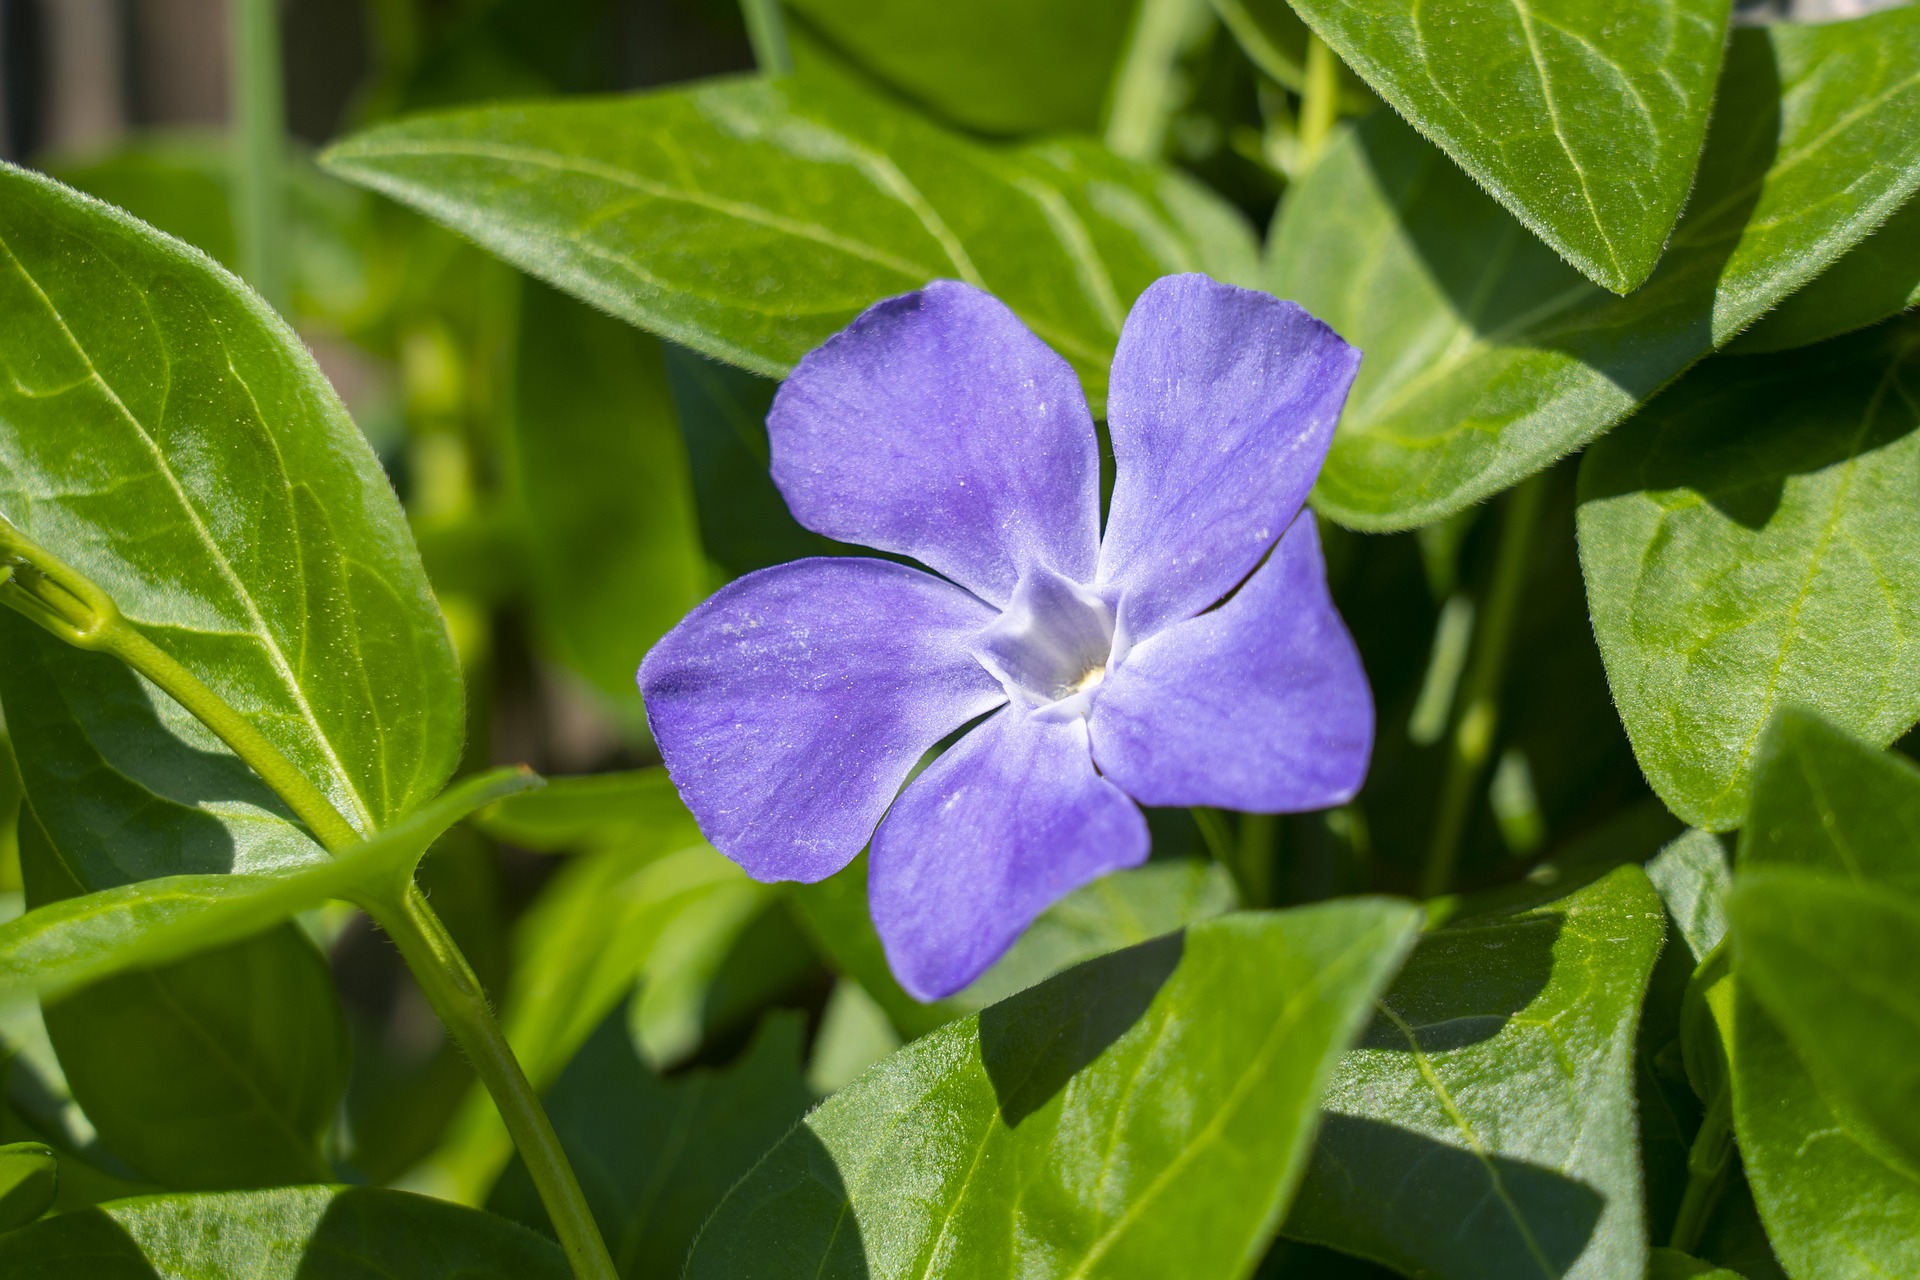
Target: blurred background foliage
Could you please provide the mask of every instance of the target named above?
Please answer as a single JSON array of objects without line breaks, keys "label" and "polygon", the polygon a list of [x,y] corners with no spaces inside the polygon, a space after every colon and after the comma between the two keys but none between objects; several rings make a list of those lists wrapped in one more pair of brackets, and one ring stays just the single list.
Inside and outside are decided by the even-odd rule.
[{"label": "blurred background foliage", "polygon": [[[751,883],[703,843],[657,772],[632,672],[653,640],[718,584],[763,565],[838,549],[795,525],[769,481],[763,419],[774,383],[672,346],[556,293],[414,214],[321,174],[311,152],[339,134],[408,112],[504,98],[631,91],[755,67],[747,30],[732,0],[295,0],[282,6],[290,273],[284,309],[345,399],[401,493],[469,678],[469,767],[522,761],[563,782],[442,841],[421,878],[501,1008],[509,1034],[569,1144],[611,1182],[588,1191],[626,1205],[654,1187],[656,1219],[628,1275],[667,1269],[728,1185],[815,1099],[906,1039],[1081,958],[1250,901],[1281,906],[1362,890],[1414,893],[1435,839],[1452,840],[1466,887],[1568,878],[1601,842],[1609,861],[1645,856],[1678,829],[1643,783],[1612,705],[1588,620],[1573,537],[1573,468],[1551,471],[1520,556],[1496,556],[1513,505],[1473,509],[1414,533],[1374,537],[1325,528],[1336,597],[1360,644],[1379,705],[1379,745],[1366,791],[1344,810],[1281,819],[1154,813],[1155,863],[1077,895],[1048,916],[978,988],[942,1006],[918,1007],[891,983],[865,915],[862,868],[800,891]],[[985,141],[1094,132],[1121,153],[1183,166],[1261,226],[1337,125],[1375,102],[1283,6],[1230,0],[971,0],[791,0],[784,13],[800,72],[849,77]],[[222,0],[0,0],[0,151],[125,208],[233,266],[238,255],[230,189],[228,17]],[[351,1078],[326,1151],[342,1178],[428,1189],[540,1224],[540,1211],[493,1110],[386,940],[344,907],[303,922],[335,974],[351,1046]],[[101,1139],[116,1082],[94,1080],[84,1107],[35,1009],[0,1011],[8,1067],[0,1142],[33,1136],[76,1156],[60,1190],[70,1208],[170,1175]],[[1485,703],[1472,801],[1440,835],[1433,820],[1461,715],[1473,617],[1524,601]],[[18,780],[0,735],[0,887],[19,903]],[[1369,1265],[1283,1242],[1270,1275],[1374,1275]],[[615,1115],[568,1101],[612,1094],[624,1100]]]}]

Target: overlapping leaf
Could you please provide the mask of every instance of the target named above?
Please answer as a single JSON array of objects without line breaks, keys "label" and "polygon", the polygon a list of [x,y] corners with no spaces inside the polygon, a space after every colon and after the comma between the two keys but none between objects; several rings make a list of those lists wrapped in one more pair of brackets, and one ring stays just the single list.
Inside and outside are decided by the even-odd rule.
[{"label": "overlapping leaf", "polygon": [[1661,903],[1639,868],[1626,866],[1557,903],[1509,916],[1464,921],[1426,936],[1382,1001],[1375,1024],[1341,1063],[1326,1096],[1327,1120],[1284,1232],[1438,1280],[1499,1280],[1520,1274],[1595,1280],[1635,1274],[1647,1247],[1636,1138],[1634,1040],[1649,976],[1662,946]]},{"label": "overlapping leaf", "polygon": [[[455,658],[396,500],[378,464],[298,338],[250,292],[200,254],[37,174],[0,169],[0,467],[0,515],[105,588],[133,624],[255,723],[364,832],[431,798],[450,774],[461,749],[464,702]],[[80,780],[57,776],[38,735],[16,729],[29,796],[39,798]],[[231,761],[197,759],[175,747],[165,767],[213,777],[210,798],[231,794]],[[50,805],[41,815],[65,853],[87,820]],[[78,710],[95,702],[90,686],[62,684],[41,692]],[[2,666],[11,674],[23,660],[10,638]],[[4,695],[12,718],[21,683],[9,677]]]},{"label": "overlapping leaf", "polygon": [[688,1277],[991,1276],[1243,1275],[1256,1264],[1305,1158],[1327,1074],[1410,944],[1416,914],[1407,907],[1375,900],[1352,900],[1283,913],[1231,915],[1081,966],[910,1044],[816,1109],[737,1186],[705,1227],[687,1266]]},{"label": "overlapping leaf", "polygon": [[1302,16],[1373,88],[1527,226],[1590,279],[1619,294],[1638,287],[1652,271],[1688,195],[1706,128],[1726,37],[1729,0],[1515,0],[1507,5],[1475,0],[1403,0],[1360,6],[1345,0],[1293,0]]},{"label": "overlapping leaf", "polygon": [[1920,330],[1897,324],[1787,355],[1719,359],[1705,364],[1586,456],[1581,473],[1580,542],[1594,629],[1619,709],[1644,773],[1672,810],[1691,823],[1716,830],[1738,826],[1746,812],[1748,783],[1760,735],[1778,705],[1801,702],[1877,743],[1888,743],[1920,718],[1920,549],[1899,512],[1912,512],[1920,484]]},{"label": "overlapping leaf", "polygon": [[1344,523],[1371,529],[1404,528],[1442,517],[1500,489],[1613,426],[1693,362],[1729,339],[1836,260],[1897,210],[1920,185],[1920,10],[1906,7],[1847,22],[1739,30],[1729,45],[1716,113],[1688,208],[1655,275],[1626,299],[1609,296],[1562,263],[1443,156],[1388,113],[1378,113],[1333,146],[1309,178],[1290,192],[1271,241],[1268,287],[1309,307],[1367,355],[1315,496],[1316,507]]},{"label": "overlapping leaf", "polygon": [[1745,331],[1726,349],[1741,354],[1781,350],[1810,345],[1862,328],[1920,304],[1920,200],[1911,200],[1866,239]]},{"label": "overlapping leaf", "polygon": [[80,1275],[135,1279],[162,1275],[174,1280],[359,1280],[371,1275],[404,1276],[411,1280],[566,1280],[571,1275],[559,1247],[522,1227],[478,1211],[396,1191],[314,1186],[251,1192],[154,1196],[119,1201],[81,1212],[62,1214],[0,1237],[0,1270],[19,1280],[63,1280]]},{"label": "overlapping leaf", "polygon": [[1005,151],[975,145],[835,81],[724,80],[625,98],[494,107],[385,125],[339,143],[324,159],[333,171],[421,210],[561,289],[704,354],[776,377],[872,302],[942,278],[962,279],[993,291],[1076,367],[1095,400],[1103,400],[1108,361],[1126,310],[1145,285],[1168,272],[1197,270],[1241,281],[1251,272],[1251,241],[1238,214],[1186,178],[1122,161],[1090,143],[1065,140]]}]

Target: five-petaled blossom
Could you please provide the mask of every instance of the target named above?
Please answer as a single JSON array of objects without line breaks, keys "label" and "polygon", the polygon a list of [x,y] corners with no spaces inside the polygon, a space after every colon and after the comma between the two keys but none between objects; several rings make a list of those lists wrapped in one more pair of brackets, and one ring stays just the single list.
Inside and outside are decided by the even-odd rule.
[{"label": "five-petaled blossom", "polygon": [[[1314,518],[1301,507],[1323,461],[1360,354],[1297,305],[1192,274],[1160,279],[1140,297],[1124,325],[1111,369],[1108,422],[1117,473],[1102,535],[1099,438],[1073,369],[990,294],[950,281],[876,304],[803,360],[780,389],[768,419],[773,477],[799,522],[818,533],[912,558],[934,573],[875,558],[812,558],[748,574],[700,605],[650,652],[638,673],[651,724],[671,776],[710,842],[758,879],[817,881],[844,867],[870,840],[870,910],[896,977],[921,1000],[951,995],[985,971],[1044,909],[1080,885],[1146,859],[1150,839],[1140,804],[1287,813],[1341,804],[1359,788],[1371,750],[1374,708],[1357,652],[1330,599]],[[973,725],[902,791],[902,784],[930,748]]]}]

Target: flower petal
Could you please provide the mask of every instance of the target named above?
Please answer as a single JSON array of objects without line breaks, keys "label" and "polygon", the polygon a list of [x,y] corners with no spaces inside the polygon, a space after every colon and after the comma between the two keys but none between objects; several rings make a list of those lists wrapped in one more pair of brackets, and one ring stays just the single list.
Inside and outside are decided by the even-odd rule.
[{"label": "flower petal", "polygon": [[921,290],[877,303],[801,362],[777,393],[768,421],[773,477],[799,522],[823,535],[913,557],[999,606],[1007,603],[1022,570],[1037,563],[1079,581],[1088,581],[1096,561],[1099,532],[1099,449],[1089,410],[1073,370],[993,296],[963,283],[939,280]]},{"label": "flower petal", "polygon": [[1142,294],[1126,320],[1112,368],[1109,423],[1117,470],[1097,582],[1120,588],[1119,634],[1129,644],[1216,603],[1249,573],[1291,522],[1317,477],[1361,355],[1297,304],[1191,274],[1161,278]]},{"label": "flower petal", "polygon": [[969,733],[909,785],[879,828],[870,857],[871,912],[893,971],[903,987],[921,1001],[945,997],[967,985],[997,960],[1040,913],[1071,891],[1115,869],[1136,866],[1146,859],[1150,843],[1143,814],[1127,797],[1093,770],[1083,719],[1050,722],[1009,706]]},{"label": "flower petal", "polygon": [[860,851],[914,764],[944,736],[1006,700],[1000,684],[967,651],[967,641],[994,617],[991,610],[953,585],[909,567],[865,558],[814,558],[758,571],[728,585],[689,614],[648,653],[638,676],[649,720],[669,773],[708,840],[757,879],[816,881],[840,869]]},{"label": "flower petal", "polygon": [[1372,745],[1374,717],[1371,695],[1356,647],[1332,603],[1313,514],[1303,510],[1263,567],[1221,608],[1162,630],[1129,651],[1104,683],[1088,717],[1094,756],[1102,772],[1141,804],[1159,806],[1206,805],[1252,812],[1293,812],[1329,807],[1349,800],[1364,780]]}]

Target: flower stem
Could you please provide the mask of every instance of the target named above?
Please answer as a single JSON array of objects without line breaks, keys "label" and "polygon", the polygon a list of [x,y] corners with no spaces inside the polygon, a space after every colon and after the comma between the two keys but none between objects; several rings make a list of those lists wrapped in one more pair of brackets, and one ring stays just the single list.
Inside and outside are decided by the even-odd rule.
[{"label": "flower stem", "polygon": [[230,78],[233,121],[230,131],[232,150],[232,208],[240,275],[275,308],[284,312],[288,301],[287,256],[287,203],[284,181],[285,115],[278,8],[279,0],[230,0]]},{"label": "flower stem", "polygon": [[[513,1136],[578,1280],[616,1280],[618,1275],[586,1205],[584,1195],[533,1088],[517,1062],[469,964],[409,876],[388,894],[358,903],[393,939],[441,1019],[472,1061]],[[360,843],[363,837],[313,783],[249,722],[192,673],[126,621],[111,598],[88,579],[0,520],[0,599],[70,645],[115,656],[154,683],[210,729],[274,789],[328,850],[337,855]]]},{"label": "flower stem", "polygon": [[480,983],[445,927],[411,883],[398,902],[361,904],[393,940],[440,1018],[466,1053],[495,1102],[532,1179],[578,1280],[618,1280],[618,1275],[559,1140],[531,1084],[492,1013]]},{"label": "flower stem", "polygon": [[1670,1237],[1669,1247],[1684,1253],[1694,1253],[1724,1188],[1731,1163],[1733,1136],[1729,1088],[1722,1088],[1707,1112],[1689,1150],[1688,1161],[1689,1177]]},{"label": "flower stem", "polygon": [[1449,760],[1422,882],[1422,896],[1432,898],[1448,891],[1498,725],[1498,699],[1518,604],[1534,542],[1534,531],[1545,493],[1545,473],[1538,473],[1515,488],[1508,498],[1493,577],[1478,623],[1473,652],[1461,692]]},{"label": "flower stem", "polygon": [[1302,171],[1311,167],[1318,159],[1339,119],[1339,63],[1331,48],[1315,34],[1309,33],[1304,60],[1302,101],[1298,121],[1298,145]]},{"label": "flower stem", "polygon": [[741,0],[741,8],[756,64],[762,75],[783,76],[793,73],[794,66],[779,0]]},{"label": "flower stem", "polygon": [[1170,123],[1181,104],[1179,64],[1200,22],[1210,20],[1210,9],[1203,0],[1140,0],[1132,30],[1110,90],[1105,141],[1113,152],[1134,160],[1154,160],[1160,157]]}]

